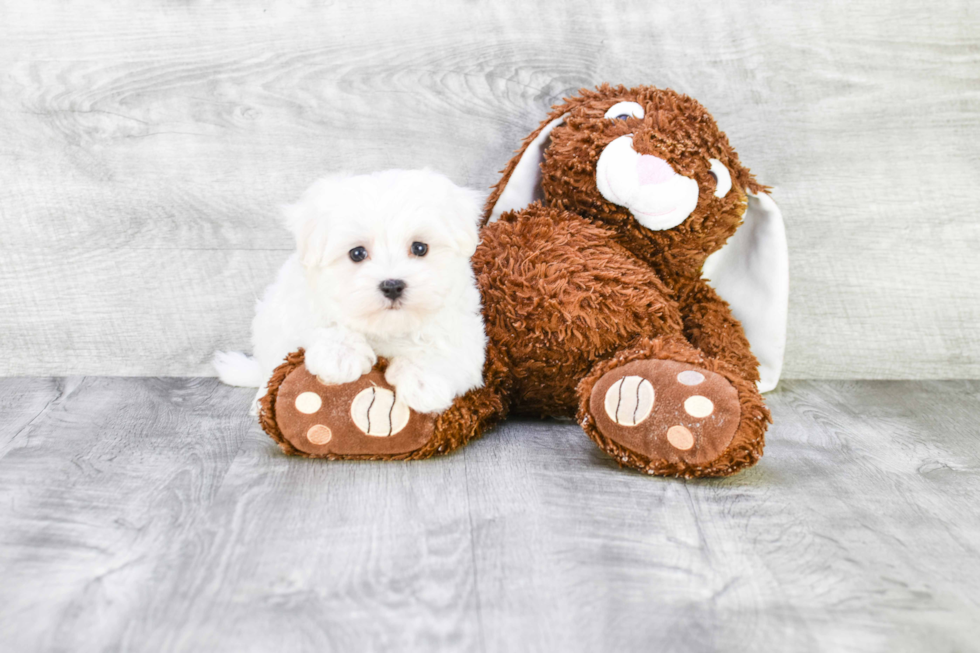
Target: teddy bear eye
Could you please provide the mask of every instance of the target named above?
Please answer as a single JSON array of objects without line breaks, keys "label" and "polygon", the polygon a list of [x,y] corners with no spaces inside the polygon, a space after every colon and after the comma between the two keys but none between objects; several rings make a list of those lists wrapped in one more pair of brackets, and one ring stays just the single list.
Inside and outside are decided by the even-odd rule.
[{"label": "teddy bear eye", "polygon": [[642,119],[646,115],[642,106],[635,102],[624,101],[615,104],[607,110],[604,117],[607,119],[616,119],[625,120],[631,117]]},{"label": "teddy bear eye", "polygon": [[358,263],[366,259],[368,253],[365,247],[361,246],[353,248],[349,251],[349,257],[353,262]]},{"label": "teddy bear eye", "polygon": [[716,179],[716,188],[714,192],[714,196],[719,197],[723,197],[731,190],[732,184],[730,173],[725,165],[719,159],[708,159],[711,166],[709,173]]}]

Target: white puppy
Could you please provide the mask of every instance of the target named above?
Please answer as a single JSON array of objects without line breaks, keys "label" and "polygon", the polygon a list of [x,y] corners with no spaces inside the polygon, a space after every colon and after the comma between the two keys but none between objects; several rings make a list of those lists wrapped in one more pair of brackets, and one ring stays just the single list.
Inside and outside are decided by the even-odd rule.
[{"label": "white puppy", "polygon": [[297,248],[257,305],[252,331],[254,359],[235,352],[216,352],[214,363],[220,378],[228,384],[260,387],[257,399],[263,395],[266,381],[288,353],[304,346],[306,368],[329,384],[351,383],[370,370],[380,355],[390,360],[385,376],[408,406],[420,413],[441,412],[466,391],[481,386],[486,342],[479,294],[469,260],[476,249],[482,198],[478,192],[456,186],[443,175],[430,171],[393,170],[365,175],[333,175],[315,182],[297,203],[284,207],[286,223],[296,238]]}]

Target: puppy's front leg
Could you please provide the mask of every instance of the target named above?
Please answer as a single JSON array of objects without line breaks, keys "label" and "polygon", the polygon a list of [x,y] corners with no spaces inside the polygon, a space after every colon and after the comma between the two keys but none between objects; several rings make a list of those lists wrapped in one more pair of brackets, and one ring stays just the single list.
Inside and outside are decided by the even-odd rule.
[{"label": "puppy's front leg", "polygon": [[328,384],[340,384],[352,382],[369,372],[377,361],[376,354],[361,334],[339,326],[315,329],[305,352],[305,363],[307,370]]},{"label": "puppy's front leg", "polygon": [[441,369],[439,362],[402,356],[393,358],[386,371],[385,378],[395,388],[397,396],[410,408],[420,413],[440,413],[449,408],[457,395],[463,393],[456,391],[451,376]]}]

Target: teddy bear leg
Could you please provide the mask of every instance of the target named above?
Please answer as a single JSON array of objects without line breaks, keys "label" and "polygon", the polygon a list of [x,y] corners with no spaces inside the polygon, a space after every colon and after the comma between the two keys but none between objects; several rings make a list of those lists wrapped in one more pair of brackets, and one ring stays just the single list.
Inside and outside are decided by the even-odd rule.
[{"label": "teddy bear leg", "polygon": [[259,419],[263,428],[287,454],[316,458],[339,459],[418,459],[452,451],[478,435],[494,421],[503,415],[504,405],[498,395],[488,387],[478,388],[458,398],[450,408],[438,415],[416,413],[399,400],[394,388],[385,381],[384,373],[387,363],[382,358],[372,371],[351,383],[327,386],[306,370],[302,349],[288,356],[285,362],[277,368],[270,379],[267,393],[260,401]]},{"label": "teddy bear leg", "polygon": [[689,477],[727,476],[755,463],[761,455],[769,416],[755,385],[741,378],[733,368],[720,361],[707,358],[681,337],[666,337],[645,341],[596,365],[579,386],[579,420],[586,433],[605,451],[624,465],[655,475]]}]

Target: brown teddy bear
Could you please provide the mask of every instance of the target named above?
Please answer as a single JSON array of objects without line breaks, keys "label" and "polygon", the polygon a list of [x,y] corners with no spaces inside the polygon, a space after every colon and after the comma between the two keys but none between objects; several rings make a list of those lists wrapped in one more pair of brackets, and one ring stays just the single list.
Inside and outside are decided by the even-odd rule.
[{"label": "brown teddy bear", "polygon": [[485,222],[473,264],[483,298],[488,345],[484,387],[462,396],[443,415],[417,415],[400,403],[383,376],[385,361],[355,383],[325,387],[302,367],[302,351],[292,354],[273,376],[259,413],[262,425],[287,453],[324,458],[416,459],[454,450],[509,414],[576,417],[589,438],[620,463],[651,474],[687,477],[729,475],[755,463],[761,455],[769,416],[759,392],[776,385],[784,341],[787,285],[785,237],[778,209],[745,167],[705,109],[692,99],[669,90],[603,86],[566,100],[526,139],[488,199]]}]

